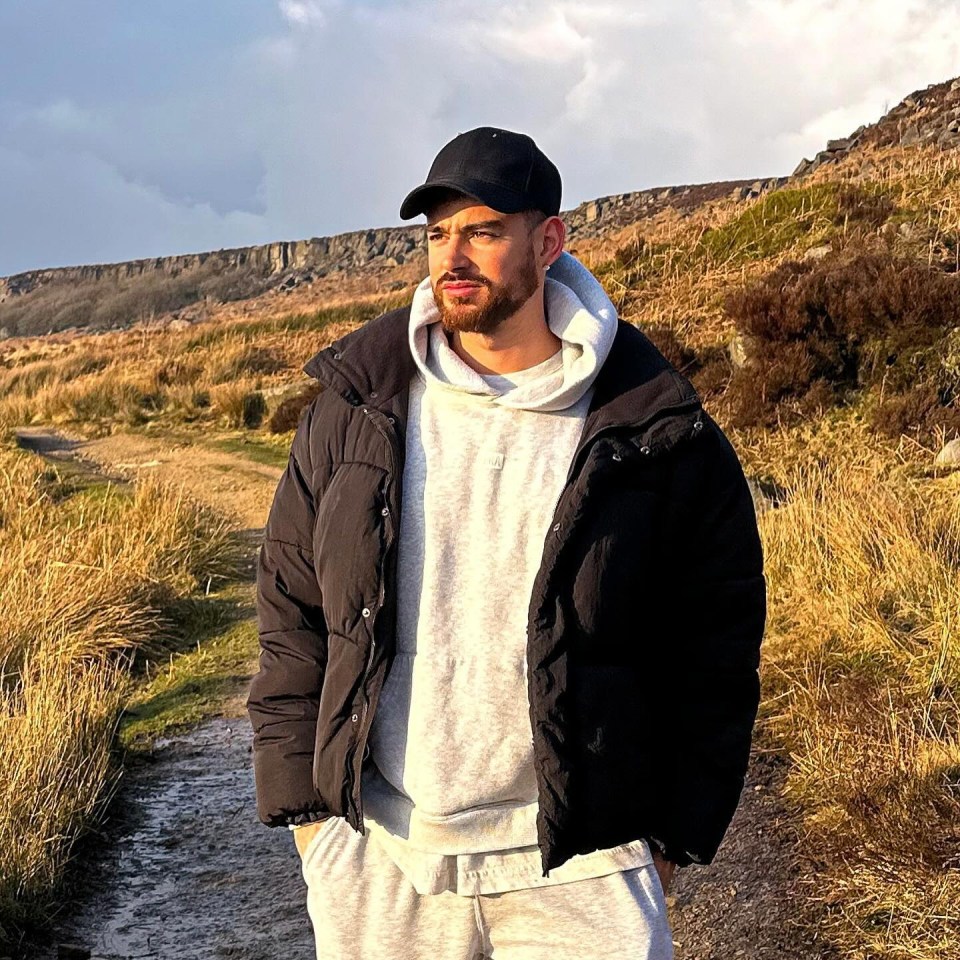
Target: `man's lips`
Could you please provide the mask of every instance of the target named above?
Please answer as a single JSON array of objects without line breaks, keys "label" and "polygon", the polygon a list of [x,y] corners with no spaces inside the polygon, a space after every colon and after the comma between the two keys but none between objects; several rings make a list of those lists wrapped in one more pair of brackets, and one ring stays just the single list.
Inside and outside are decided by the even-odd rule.
[{"label": "man's lips", "polygon": [[447,282],[442,284],[443,290],[454,295],[461,295],[469,293],[481,288],[482,284],[467,282],[459,282]]}]

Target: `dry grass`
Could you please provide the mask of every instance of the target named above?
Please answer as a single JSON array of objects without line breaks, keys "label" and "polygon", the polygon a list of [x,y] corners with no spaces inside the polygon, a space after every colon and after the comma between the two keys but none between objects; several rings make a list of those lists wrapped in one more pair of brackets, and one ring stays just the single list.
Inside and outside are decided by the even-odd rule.
[{"label": "dry grass", "polygon": [[110,755],[120,708],[129,690],[129,670],[136,649],[160,648],[175,626],[164,612],[209,579],[229,575],[237,557],[224,521],[157,483],[139,485],[131,497],[110,487],[78,490],[31,458],[5,447],[0,448],[0,605],[5,613],[0,635],[0,941],[14,939],[25,926],[42,921],[74,843],[109,795],[115,772]]},{"label": "dry grass", "polygon": [[106,432],[117,427],[197,422],[230,426],[256,427],[268,412],[257,395],[299,380],[306,384],[301,365],[332,340],[396,304],[396,297],[271,319],[248,319],[180,331],[158,328],[28,342],[15,341],[0,368],[0,424],[10,427],[31,422],[68,423]]},{"label": "dry grass", "polygon": [[[910,453],[873,442],[861,426],[852,421],[805,438],[804,452],[786,466],[778,459],[779,478],[789,491],[789,505],[761,515],[771,610],[764,653],[765,697],[761,721],[793,759],[786,793],[800,811],[805,834],[801,849],[810,866],[802,883],[809,898],[824,905],[827,933],[846,958],[954,958],[960,937],[960,489],[960,473],[940,476],[917,465]],[[795,446],[799,437],[785,439],[784,446]]]}]

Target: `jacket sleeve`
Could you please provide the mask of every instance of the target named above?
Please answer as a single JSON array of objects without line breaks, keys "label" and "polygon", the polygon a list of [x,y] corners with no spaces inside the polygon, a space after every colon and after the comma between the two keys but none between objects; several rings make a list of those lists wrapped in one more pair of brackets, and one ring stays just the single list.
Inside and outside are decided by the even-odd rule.
[{"label": "jacket sleeve", "polygon": [[737,808],[749,761],[752,732],[760,700],[759,662],[766,617],[766,591],[762,547],[751,493],[733,447],[712,418],[704,412],[700,435],[690,440],[678,457],[670,491],[667,535],[673,541],[672,585],[676,588],[665,612],[664,626],[673,676],[681,678],[682,688],[666,691],[674,703],[668,704],[665,761],[668,775],[658,782],[663,788],[659,835],[652,837],[666,857],[682,865],[711,862]]},{"label": "jacket sleeve", "polygon": [[293,440],[289,461],[276,490],[257,561],[256,604],[260,648],[258,672],[252,680],[246,704],[253,731],[253,759],[259,820],[270,826],[280,826],[294,820],[312,820],[329,813],[313,785],[312,771],[319,700],[327,656],[327,630],[322,611],[322,597],[313,564],[313,537],[315,510],[308,436],[317,404],[314,400],[301,419]]}]

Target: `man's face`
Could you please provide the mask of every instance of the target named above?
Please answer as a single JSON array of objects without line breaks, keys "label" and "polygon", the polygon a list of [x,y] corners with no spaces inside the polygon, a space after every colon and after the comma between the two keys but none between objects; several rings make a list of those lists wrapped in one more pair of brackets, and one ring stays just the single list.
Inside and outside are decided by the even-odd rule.
[{"label": "man's face", "polygon": [[538,227],[532,228],[524,214],[503,214],[470,198],[460,196],[439,204],[428,212],[427,237],[429,270],[434,296],[445,330],[490,334],[505,320],[516,313],[539,289],[541,269],[536,256]]}]

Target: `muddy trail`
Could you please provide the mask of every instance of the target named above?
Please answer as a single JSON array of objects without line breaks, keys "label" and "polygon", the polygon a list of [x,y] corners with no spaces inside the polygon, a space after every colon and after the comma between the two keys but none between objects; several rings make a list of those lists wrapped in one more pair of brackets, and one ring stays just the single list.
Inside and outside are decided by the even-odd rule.
[{"label": "muddy trail", "polygon": [[[263,827],[256,818],[251,753],[252,734],[243,704],[249,679],[223,705],[221,715],[186,733],[158,741],[149,755],[127,768],[105,822],[79,845],[61,912],[47,942],[30,955],[43,960],[62,956],[123,960],[138,958],[213,960],[306,960],[316,955],[300,864],[290,831]],[[797,842],[793,825],[780,798],[786,762],[758,748],[753,755],[739,810],[712,865],[677,870],[668,898],[677,960],[820,960],[833,955],[800,918],[803,899],[798,893]],[[120,435],[89,441],[66,437],[49,429],[21,431],[21,444],[41,455],[112,477],[135,477],[141,469],[155,471],[218,508],[232,512],[249,536],[252,557],[281,470],[252,463],[238,454],[166,445],[159,439]]]}]

